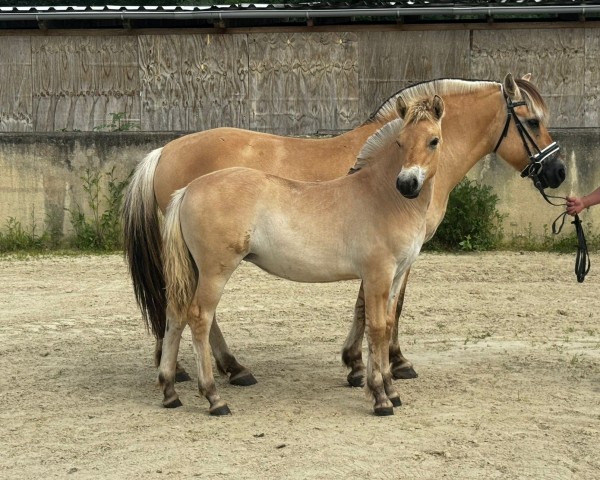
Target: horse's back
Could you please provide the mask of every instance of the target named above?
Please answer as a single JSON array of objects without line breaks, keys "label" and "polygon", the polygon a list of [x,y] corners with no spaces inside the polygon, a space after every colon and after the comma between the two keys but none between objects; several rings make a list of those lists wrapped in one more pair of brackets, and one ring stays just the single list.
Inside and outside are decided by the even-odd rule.
[{"label": "horse's back", "polygon": [[354,163],[357,154],[369,133],[357,130],[337,137],[323,139],[286,137],[240,129],[223,127],[190,134],[171,141],[163,149],[160,161],[156,169],[154,180],[155,193],[160,209],[164,211],[174,191],[185,186],[194,179],[218,170],[237,166],[251,168],[290,179],[310,181],[322,181],[344,176]]}]

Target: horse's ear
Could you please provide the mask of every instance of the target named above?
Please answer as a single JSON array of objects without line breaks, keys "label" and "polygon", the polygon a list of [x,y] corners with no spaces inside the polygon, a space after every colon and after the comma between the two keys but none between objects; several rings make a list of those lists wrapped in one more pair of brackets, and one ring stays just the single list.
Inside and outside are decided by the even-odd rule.
[{"label": "horse's ear", "polygon": [[400,96],[398,96],[396,104],[396,108],[401,119],[404,119],[407,112],[408,108],[404,99]]},{"label": "horse's ear", "polygon": [[443,101],[441,97],[437,95],[434,95],[432,104],[434,115],[437,121],[438,120],[439,120],[443,117],[444,113],[445,106]]},{"label": "horse's ear", "polygon": [[504,79],[503,83],[504,89],[508,96],[512,99],[516,99],[520,98],[520,92],[518,87],[511,73],[508,73]]},{"label": "horse's ear", "polygon": [[522,80],[529,81],[527,82],[531,81],[532,74],[530,73],[525,74],[522,78]]}]

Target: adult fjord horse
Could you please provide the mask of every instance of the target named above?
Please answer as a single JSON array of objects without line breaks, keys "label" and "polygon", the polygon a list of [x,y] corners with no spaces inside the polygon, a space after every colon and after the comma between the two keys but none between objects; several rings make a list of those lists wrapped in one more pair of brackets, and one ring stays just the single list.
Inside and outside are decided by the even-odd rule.
[{"label": "adult fjord horse", "polygon": [[[232,166],[245,166],[296,180],[328,180],[344,176],[352,166],[361,147],[370,136],[383,125],[397,117],[395,106],[398,97],[406,98],[437,94],[444,98],[446,112],[442,123],[445,145],[440,162],[437,185],[427,215],[427,239],[432,236],[444,215],[450,192],[478,160],[495,151],[519,172],[530,166],[530,155],[523,143],[521,131],[512,119],[511,111],[541,150],[553,143],[547,129],[548,112],[540,93],[529,80],[529,76],[515,80],[509,73],[502,83],[451,79],[434,80],[406,88],[388,99],[364,124],[351,131],[330,139],[289,138],[230,128],[219,128],[184,136],[149,154],[138,166],[126,194],[124,213],[124,236],[127,256],[137,302],[157,341],[155,360],[158,366],[166,322],[166,304],[161,251],[160,212],[164,213],[173,192],[201,175]],[[218,368],[229,375],[231,384],[246,385],[255,381],[250,371],[238,363],[229,350],[216,321],[211,328],[211,344]],[[353,385],[361,384],[364,368],[360,357],[364,312],[364,302],[360,293],[356,305],[354,325],[344,347],[343,360],[351,370],[348,380]],[[558,187],[565,177],[565,166],[556,153],[544,159],[542,170],[536,172],[542,187]],[[395,328],[390,352],[394,378],[409,378],[416,376],[410,362],[401,355]],[[396,312],[400,315],[406,276]]]},{"label": "adult fjord horse", "polygon": [[175,193],[165,216],[163,254],[168,309],[167,324],[159,370],[159,381],[163,391],[165,408],[180,406],[181,402],[174,388],[179,340],[186,324],[190,325],[197,362],[199,391],[209,401],[211,414],[222,415],[230,413],[228,406],[219,396],[213,379],[209,337],[215,311],[228,279],[244,259],[273,274],[294,281],[316,283],[361,278],[364,286],[365,314],[369,351],[366,386],[374,401],[375,415],[390,415],[402,403],[393,385],[389,361],[389,341],[401,279],[420,251],[426,232],[426,212],[431,199],[440,154],[443,101],[437,96],[413,103],[406,107],[400,98],[398,103],[404,122],[400,118],[388,123],[370,137],[359,154],[351,175],[324,182],[305,182],[286,179],[253,169],[235,167],[217,171],[197,179]]}]

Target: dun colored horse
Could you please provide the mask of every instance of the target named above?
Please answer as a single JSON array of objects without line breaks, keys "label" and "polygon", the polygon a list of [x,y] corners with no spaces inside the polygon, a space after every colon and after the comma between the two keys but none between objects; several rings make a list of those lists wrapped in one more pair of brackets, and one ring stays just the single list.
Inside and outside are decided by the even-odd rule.
[{"label": "dun colored horse", "polygon": [[213,379],[209,337],[215,311],[228,279],[243,260],[251,262],[270,273],[294,281],[315,283],[361,278],[364,288],[367,338],[369,349],[366,387],[374,400],[374,410],[376,415],[390,415],[401,402],[392,382],[388,349],[394,314],[402,277],[418,255],[426,234],[426,212],[431,199],[441,146],[441,120],[444,109],[442,98],[437,96],[407,105],[399,98],[398,108],[405,120],[397,119],[387,124],[369,138],[359,155],[352,175],[324,182],[305,182],[290,180],[253,169],[233,167],[200,177],[175,193],[166,215],[164,229],[164,258],[167,301],[167,324],[159,370],[159,381],[163,390],[165,407],[180,406],[181,402],[174,388],[178,347],[182,331],[186,324],[190,325],[198,367],[199,391],[209,401],[211,415],[229,414],[229,407],[219,396]]},{"label": "dun colored horse", "polygon": [[[431,237],[444,216],[450,192],[476,162],[495,151],[519,172],[530,166],[530,139],[524,146],[522,129],[542,150],[553,143],[547,129],[548,112],[544,101],[536,87],[529,80],[529,75],[515,81],[509,73],[502,83],[451,79],[434,80],[409,87],[390,97],[364,124],[349,132],[330,139],[311,139],[282,137],[238,129],[220,128],[184,136],[151,153],[139,164],[126,195],[124,214],[124,236],[128,261],[136,298],[146,322],[150,325],[157,340],[156,363],[160,361],[161,345],[166,323],[165,315],[166,305],[161,251],[160,212],[164,212],[173,192],[201,175],[232,166],[246,166],[295,180],[329,180],[346,175],[366,139],[385,124],[397,118],[395,105],[398,98],[408,99],[437,94],[444,98],[446,112],[442,122],[445,144],[440,161],[438,179],[431,204],[427,212],[427,239]],[[356,305],[354,323],[343,350],[343,360],[351,370],[347,380],[353,385],[361,385],[364,372],[360,349],[364,330],[364,302],[361,288]],[[231,384],[246,385],[256,382],[251,372],[240,364],[229,350],[216,321],[213,321],[210,340],[218,367],[229,375]],[[543,161],[543,168],[536,170],[541,186],[555,188],[561,184],[565,176],[565,167],[557,152]],[[393,377],[410,378],[416,376],[411,363],[401,354],[395,323],[390,349]],[[400,315],[408,275],[405,275],[396,315]]]}]

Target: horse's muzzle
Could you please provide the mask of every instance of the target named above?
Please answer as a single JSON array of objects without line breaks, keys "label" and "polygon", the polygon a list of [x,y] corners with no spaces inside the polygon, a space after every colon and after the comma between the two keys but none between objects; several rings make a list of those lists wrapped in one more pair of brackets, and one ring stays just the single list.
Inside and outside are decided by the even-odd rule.
[{"label": "horse's muzzle", "polygon": [[396,187],[399,192],[406,198],[411,199],[418,197],[422,187],[422,182],[420,182],[416,175],[402,175],[402,174],[397,177],[396,183]]},{"label": "horse's muzzle", "polygon": [[541,188],[557,188],[562,184],[566,177],[566,167],[563,161],[560,157],[560,153],[558,151],[550,157],[545,158],[541,169],[537,175]]}]

